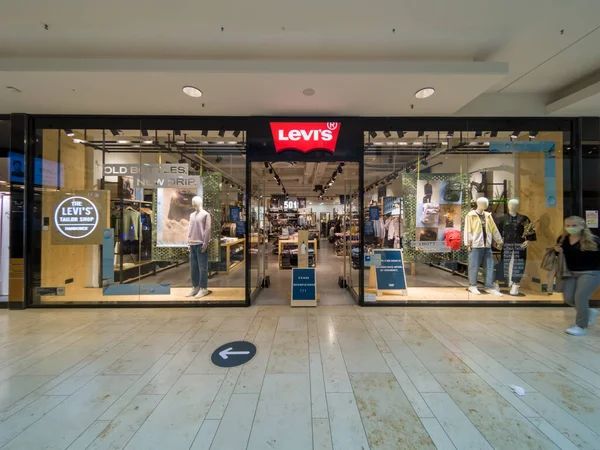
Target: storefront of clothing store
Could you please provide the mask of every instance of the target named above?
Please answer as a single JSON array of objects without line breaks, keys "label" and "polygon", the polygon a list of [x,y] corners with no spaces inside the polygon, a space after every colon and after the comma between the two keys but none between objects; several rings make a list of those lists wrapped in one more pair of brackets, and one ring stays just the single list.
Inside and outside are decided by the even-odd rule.
[{"label": "storefront of clothing store", "polygon": [[[562,296],[553,292],[554,278],[539,267],[545,248],[551,246],[561,231],[564,216],[588,213],[589,227],[598,227],[598,212],[583,203],[582,130],[581,119],[329,118],[200,117],[11,116],[11,135],[23,133],[23,140],[12,140],[9,157],[24,167],[22,179],[11,180],[24,196],[25,214],[22,249],[11,248],[11,259],[21,252],[25,267],[22,291],[11,294],[10,308],[55,306],[248,306],[254,303],[287,268],[275,254],[279,241],[288,242],[278,249],[294,256],[292,239],[300,228],[314,234],[314,243],[308,246],[309,261],[316,267],[317,286],[336,285],[362,306],[429,304],[467,305],[562,304]],[[324,268],[339,265],[335,277]],[[296,243],[296,252],[303,253],[303,246]]]}]

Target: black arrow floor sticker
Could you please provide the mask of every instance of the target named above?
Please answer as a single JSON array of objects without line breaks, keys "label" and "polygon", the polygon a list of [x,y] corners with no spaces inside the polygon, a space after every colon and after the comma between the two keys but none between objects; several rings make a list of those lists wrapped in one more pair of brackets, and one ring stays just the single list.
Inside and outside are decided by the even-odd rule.
[{"label": "black arrow floor sticker", "polygon": [[244,364],[250,360],[255,356],[257,350],[255,345],[249,342],[243,341],[237,341],[235,342],[227,343],[216,349],[211,356],[211,361],[216,365],[220,367],[233,367]]}]

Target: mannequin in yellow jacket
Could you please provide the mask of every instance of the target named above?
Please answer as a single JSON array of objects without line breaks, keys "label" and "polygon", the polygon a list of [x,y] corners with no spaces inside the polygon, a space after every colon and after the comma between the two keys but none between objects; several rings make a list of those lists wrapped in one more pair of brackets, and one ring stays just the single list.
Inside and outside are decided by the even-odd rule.
[{"label": "mannequin in yellow jacket", "polygon": [[501,250],[503,243],[501,235],[494,221],[491,213],[484,211],[489,207],[489,202],[487,198],[483,197],[477,200],[477,209],[468,213],[466,217],[466,221],[464,229],[464,245],[466,245],[469,252],[469,292],[478,295],[482,293],[477,289],[478,269],[483,265],[485,272],[485,291],[490,294],[498,296],[503,296],[494,285],[494,263],[492,251],[492,243]]}]

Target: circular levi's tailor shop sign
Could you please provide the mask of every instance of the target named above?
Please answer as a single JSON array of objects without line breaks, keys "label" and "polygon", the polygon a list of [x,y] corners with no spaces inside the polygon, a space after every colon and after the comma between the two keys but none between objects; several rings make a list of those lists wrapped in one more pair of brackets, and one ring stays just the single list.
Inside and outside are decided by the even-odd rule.
[{"label": "circular levi's tailor shop sign", "polygon": [[84,238],[90,235],[96,228],[99,222],[99,215],[96,206],[87,198],[79,196],[74,196],[61,201],[56,208],[54,215],[54,219],[55,225],[58,231],[67,238],[76,239]]}]

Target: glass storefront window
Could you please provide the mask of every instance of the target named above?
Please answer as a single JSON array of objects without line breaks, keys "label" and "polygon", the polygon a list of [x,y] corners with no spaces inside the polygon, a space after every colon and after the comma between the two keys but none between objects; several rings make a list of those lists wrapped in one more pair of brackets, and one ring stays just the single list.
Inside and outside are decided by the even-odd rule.
[{"label": "glass storefront window", "polygon": [[245,136],[239,132],[216,130],[66,130],[38,129],[37,154],[35,160],[35,194],[40,245],[38,282],[33,299],[38,303],[179,303],[188,302],[245,304],[245,273],[246,200],[245,193]]},{"label": "glass storefront window", "polygon": [[539,267],[544,250],[553,245],[562,228],[563,218],[563,143],[566,137],[560,132],[483,131],[428,132],[418,131],[365,133],[365,261],[365,302],[562,302],[562,298],[553,292],[553,279]]}]

